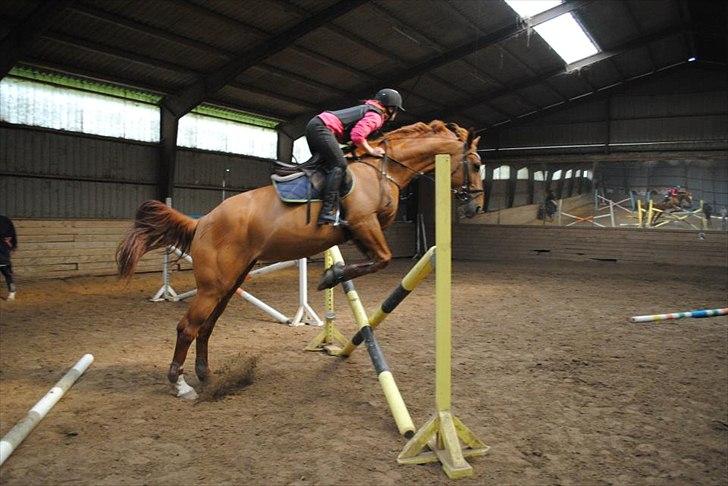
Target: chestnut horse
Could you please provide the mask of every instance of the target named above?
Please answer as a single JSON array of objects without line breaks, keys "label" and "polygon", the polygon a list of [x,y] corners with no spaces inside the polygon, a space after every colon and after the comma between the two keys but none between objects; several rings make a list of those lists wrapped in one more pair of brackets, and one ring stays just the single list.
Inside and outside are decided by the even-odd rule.
[{"label": "chestnut horse", "polygon": [[[196,339],[196,372],[201,381],[208,377],[208,341],[217,320],[233,295],[257,261],[282,261],[309,257],[352,238],[369,260],[363,263],[350,264],[325,272],[318,289],[334,287],[338,283],[385,268],[392,256],[382,231],[395,220],[400,192],[414,177],[433,171],[436,154],[451,154],[453,191],[465,206],[465,215],[472,218],[484,204],[477,143],[465,129],[436,120],[429,124],[419,123],[391,131],[371,144],[385,148],[387,156],[382,159],[365,156],[350,163],[349,169],[355,179],[354,191],[341,201],[348,224],[344,227],[307,225],[306,205],[281,203],[274,187],[266,186],[228,198],[201,219],[195,220],[157,201],[147,201],[138,208],[134,224],[118,248],[116,257],[120,276],[130,278],[140,258],[148,251],[172,245],[191,255],[194,261],[194,274],[198,291],[177,327],[177,341],[168,373],[169,382],[178,383],[190,344]],[[315,204],[312,210],[317,211],[320,204]]]}]

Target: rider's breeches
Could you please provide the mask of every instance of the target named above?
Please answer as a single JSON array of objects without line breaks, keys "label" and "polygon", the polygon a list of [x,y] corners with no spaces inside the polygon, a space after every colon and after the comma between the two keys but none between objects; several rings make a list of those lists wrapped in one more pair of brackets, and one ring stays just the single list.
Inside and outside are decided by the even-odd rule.
[{"label": "rider's breeches", "polygon": [[9,263],[7,264],[0,264],[0,272],[4,276],[9,292],[14,292],[16,289],[13,280],[12,266]]},{"label": "rider's breeches", "polygon": [[334,167],[339,167],[345,172],[347,164],[344,154],[335,136],[324,124],[319,117],[315,117],[307,124],[305,135],[311,153],[317,153],[321,155],[324,160],[327,173],[331,171]]}]

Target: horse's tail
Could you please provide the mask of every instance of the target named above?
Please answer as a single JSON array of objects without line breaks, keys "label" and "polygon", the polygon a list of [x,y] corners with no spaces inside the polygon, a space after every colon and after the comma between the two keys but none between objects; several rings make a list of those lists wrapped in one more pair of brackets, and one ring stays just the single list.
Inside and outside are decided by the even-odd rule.
[{"label": "horse's tail", "polygon": [[119,276],[127,279],[133,274],[137,264],[144,254],[152,250],[172,245],[184,253],[188,253],[197,227],[197,221],[185,215],[158,201],[152,200],[145,202],[138,208],[133,227],[129,230],[117,249],[116,258]]}]

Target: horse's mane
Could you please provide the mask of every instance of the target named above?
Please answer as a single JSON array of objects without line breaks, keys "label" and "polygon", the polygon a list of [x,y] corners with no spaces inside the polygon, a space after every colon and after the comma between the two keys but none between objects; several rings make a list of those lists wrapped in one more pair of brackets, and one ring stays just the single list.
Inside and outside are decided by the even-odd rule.
[{"label": "horse's mane", "polygon": [[433,120],[428,124],[421,122],[399,128],[395,130],[385,133],[383,138],[387,139],[400,138],[405,138],[409,136],[435,135],[454,134],[459,141],[464,142],[468,141],[468,131],[454,123],[446,123],[440,120]]}]

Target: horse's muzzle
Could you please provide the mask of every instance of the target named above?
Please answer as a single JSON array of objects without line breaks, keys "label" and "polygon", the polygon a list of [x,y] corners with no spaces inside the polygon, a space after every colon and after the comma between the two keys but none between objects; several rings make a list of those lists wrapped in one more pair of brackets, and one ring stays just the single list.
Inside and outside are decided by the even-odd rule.
[{"label": "horse's muzzle", "polygon": [[469,219],[474,217],[481,211],[481,207],[477,205],[474,199],[469,200],[464,206],[464,215]]}]

